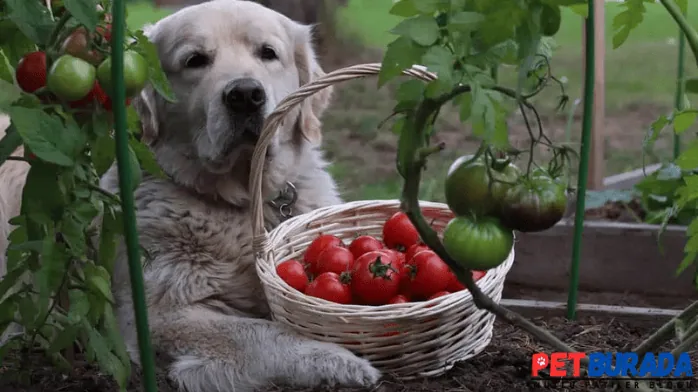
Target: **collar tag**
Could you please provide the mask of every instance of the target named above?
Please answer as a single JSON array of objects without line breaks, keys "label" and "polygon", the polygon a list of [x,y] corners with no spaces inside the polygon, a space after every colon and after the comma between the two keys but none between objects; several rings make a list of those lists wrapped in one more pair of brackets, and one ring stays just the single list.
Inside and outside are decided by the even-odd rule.
[{"label": "collar tag", "polygon": [[282,219],[283,220],[287,220],[293,216],[293,206],[297,200],[297,191],[295,187],[292,183],[287,181],[285,189],[282,191],[276,199],[270,201],[269,204],[273,207],[277,208]]}]

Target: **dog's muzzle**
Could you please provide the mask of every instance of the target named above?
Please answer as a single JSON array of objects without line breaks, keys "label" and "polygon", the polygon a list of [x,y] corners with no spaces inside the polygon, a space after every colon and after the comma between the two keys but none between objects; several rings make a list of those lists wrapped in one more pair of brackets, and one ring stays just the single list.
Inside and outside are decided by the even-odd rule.
[{"label": "dog's muzzle", "polygon": [[239,136],[243,136],[255,140],[259,137],[263,120],[264,107],[267,102],[267,98],[265,90],[263,86],[258,80],[251,78],[240,78],[232,81],[227,84],[223,90],[221,99],[224,105],[240,132]]}]

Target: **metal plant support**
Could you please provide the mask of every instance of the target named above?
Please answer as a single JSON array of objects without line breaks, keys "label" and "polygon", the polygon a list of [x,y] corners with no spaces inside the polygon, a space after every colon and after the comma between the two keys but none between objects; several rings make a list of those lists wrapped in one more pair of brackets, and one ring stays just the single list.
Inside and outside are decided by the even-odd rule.
[{"label": "metal plant support", "polygon": [[112,54],[112,80],[116,81],[113,93],[116,155],[118,170],[125,239],[127,249],[131,286],[135,315],[143,378],[143,383],[146,392],[157,392],[155,373],[154,356],[150,340],[142,269],[135,213],[133,192],[128,185],[132,183],[131,179],[133,174],[129,162],[128,139],[126,128],[126,114],[124,74],[123,60],[124,56],[125,21],[125,0],[114,0],[112,12],[112,40],[111,44]]}]

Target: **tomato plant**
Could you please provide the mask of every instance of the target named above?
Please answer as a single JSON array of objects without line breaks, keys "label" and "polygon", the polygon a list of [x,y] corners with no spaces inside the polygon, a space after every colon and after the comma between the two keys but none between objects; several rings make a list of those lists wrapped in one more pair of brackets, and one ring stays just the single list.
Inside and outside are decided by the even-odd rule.
[{"label": "tomato plant", "polygon": [[340,304],[350,304],[352,301],[352,293],[349,283],[348,275],[344,274],[340,275],[332,272],[326,272],[319,275],[312,281],[308,285],[305,291],[307,295],[323,299]]},{"label": "tomato plant", "polygon": [[[11,352],[23,355],[40,350],[61,370],[72,368],[69,353],[75,349],[83,350],[87,361],[97,364],[102,372],[112,375],[122,389],[130,378],[131,362],[117,327],[111,290],[113,267],[117,246],[122,239],[122,223],[120,197],[101,188],[99,179],[115,162],[115,143],[112,130],[113,114],[105,107],[109,104],[101,87],[95,80],[97,58],[108,55],[112,49],[106,39],[107,30],[96,31],[110,23],[111,0],[92,0],[46,1],[7,0],[0,2],[0,112],[10,117],[10,124],[0,142],[0,166],[20,146],[25,153],[11,159],[26,160],[28,171],[22,194],[22,206],[19,215],[12,218],[13,230],[9,237],[10,247],[7,253],[7,272],[0,281],[0,335],[14,322],[24,328],[24,333],[11,336],[0,348],[0,363]],[[137,114],[133,108],[127,108],[127,137],[133,189],[139,182],[142,169],[160,178],[163,174],[151,152],[138,138],[141,128]],[[126,29],[127,48],[141,55],[149,69],[147,80],[166,99],[172,101],[174,97],[159,61],[155,47],[140,30]]]}]

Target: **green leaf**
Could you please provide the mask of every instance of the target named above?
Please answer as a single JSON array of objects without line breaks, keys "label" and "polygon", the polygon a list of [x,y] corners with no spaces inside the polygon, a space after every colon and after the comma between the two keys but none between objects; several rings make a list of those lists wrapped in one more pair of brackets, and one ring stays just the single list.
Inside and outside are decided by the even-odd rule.
[{"label": "green leaf", "polygon": [[72,345],[77,339],[78,335],[80,331],[79,326],[75,325],[68,324],[63,326],[63,327],[54,338],[51,343],[47,351],[50,354],[58,353],[60,351]]},{"label": "green leaf", "polygon": [[99,21],[98,11],[96,7],[97,3],[95,0],[63,0],[64,6],[78,22],[82,24],[90,31],[94,31],[96,28]]},{"label": "green leaf", "polygon": [[400,84],[398,88],[395,96],[398,101],[412,102],[416,102],[420,100],[424,92],[425,88],[424,82],[417,80],[412,79],[404,82]]},{"label": "green leaf", "polygon": [[5,136],[0,140],[0,165],[2,165],[7,159],[18,147],[22,145],[22,139],[13,124],[11,123],[9,127],[7,128]]},{"label": "green leaf", "polygon": [[91,290],[102,295],[104,299],[110,302],[113,302],[113,297],[111,292],[110,277],[109,271],[102,266],[96,266],[92,264],[87,264],[84,269],[86,282]]},{"label": "green leaf", "polygon": [[[0,37],[3,37],[0,41],[0,48],[10,64],[17,64],[26,53],[36,50],[36,46],[34,42],[19,30],[11,20],[0,20]],[[14,78],[7,81],[13,82]],[[14,75],[14,70],[12,70],[12,75]]]},{"label": "green leaf", "polygon": [[39,158],[45,161],[64,166],[70,166],[74,164],[73,158],[74,150],[75,136],[71,137],[72,132],[67,132],[68,128],[64,127],[59,119],[39,109],[32,109],[14,106],[8,112],[13,122],[27,147]]},{"label": "green leaf", "polygon": [[20,98],[21,94],[21,90],[15,84],[8,82],[3,79],[0,79],[0,112],[4,112],[15,102]]},{"label": "green leaf", "polygon": [[459,113],[459,117],[461,122],[465,122],[471,117],[473,101],[472,103],[472,93],[466,93],[462,94],[459,100],[459,104],[460,108]]},{"label": "green leaf", "polygon": [[68,292],[69,301],[70,305],[67,316],[71,323],[78,323],[88,314],[90,309],[90,305],[89,300],[87,295],[84,291],[77,289],[70,289]]},{"label": "green leaf", "polygon": [[26,37],[38,44],[46,44],[49,37],[53,29],[54,23],[52,20],[47,8],[43,6],[41,2],[37,1],[19,0],[5,0],[10,11],[9,18]]},{"label": "green leaf", "polygon": [[27,271],[26,265],[14,269],[10,271],[4,276],[0,280],[0,300],[4,300],[5,295],[19,282],[19,278]]},{"label": "green leaf", "polygon": [[118,325],[112,306],[108,304],[105,307],[103,318],[104,324],[104,329],[108,340],[111,344],[112,349],[123,364],[127,366],[127,370],[130,374],[130,358],[126,349],[122,335],[119,329]]},{"label": "green leaf", "polygon": [[698,140],[694,140],[688,147],[682,151],[680,155],[676,159],[676,164],[680,167],[685,170],[691,170],[698,169]]},{"label": "green leaf", "polygon": [[698,93],[698,78],[687,78],[685,82],[685,89],[687,93],[691,93],[695,94]]},{"label": "green leaf", "polygon": [[414,4],[414,0],[400,0],[392,6],[389,12],[392,15],[400,16],[405,17],[410,17],[420,14]]},{"label": "green leaf", "polygon": [[[87,251],[86,239],[84,231],[86,227],[81,220],[72,213],[65,213],[60,224],[60,228],[61,234],[64,240],[70,248],[71,252],[74,256],[80,257],[85,254]],[[88,204],[83,202],[79,204]]]},{"label": "green leaf", "polygon": [[129,138],[129,145],[135,154],[142,169],[154,176],[160,178],[168,178],[157,162],[153,152],[144,144],[134,138]]},{"label": "green leaf", "polygon": [[99,265],[104,267],[110,274],[113,272],[113,266],[116,254],[118,236],[122,233],[123,224],[121,218],[121,212],[113,208],[105,209],[102,219],[99,248],[97,258]]},{"label": "green leaf", "polygon": [[134,35],[137,43],[135,50],[141,54],[145,58],[149,65],[149,80],[154,89],[164,98],[170,102],[175,102],[176,98],[169,82],[161,66],[156,46],[145,36],[142,30],[138,30]]},{"label": "green leaf", "polygon": [[424,14],[432,14],[437,11],[444,10],[448,9],[449,5],[450,5],[448,0],[415,0],[414,3],[415,8],[420,12]]},{"label": "green leaf", "polygon": [[613,30],[615,30],[612,40],[614,49],[620,47],[627,39],[631,31],[642,23],[646,10],[644,4],[644,0],[626,0],[618,4],[617,6],[627,8],[615,16],[612,23]]},{"label": "green leaf", "polygon": [[112,353],[109,347],[109,342],[95,329],[85,320],[82,320],[82,328],[87,332],[88,340],[88,348],[94,355],[99,363],[101,369],[114,377],[119,385],[123,387],[128,381],[128,373],[124,365],[118,357]]},{"label": "green leaf", "polygon": [[3,80],[9,83],[14,84],[14,78],[15,70],[11,65],[9,60],[1,46],[0,47],[0,80]]},{"label": "green leaf", "polygon": [[431,46],[422,57],[422,64],[428,68],[432,72],[436,74],[440,80],[450,85],[453,78],[452,72],[454,61],[454,57],[448,49],[442,46]]},{"label": "green leaf", "polygon": [[111,167],[115,160],[115,141],[109,134],[98,136],[92,147],[91,158],[98,176],[101,176]]},{"label": "green leaf", "polygon": [[650,152],[656,141],[659,137],[661,132],[671,121],[664,115],[660,115],[650,126],[650,132],[646,136],[643,141],[643,151]]},{"label": "green leaf", "polygon": [[435,43],[439,37],[439,27],[436,21],[432,16],[426,15],[421,15],[405,20],[401,22],[391,30],[392,33],[407,37],[411,39],[416,43],[423,46],[429,46]]},{"label": "green leaf", "polygon": [[454,30],[464,32],[469,32],[477,29],[481,23],[485,20],[485,16],[479,13],[475,12],[458,12],[450,17],[449,22],[449,30]]},{"label": "green leaf", "polygon": [[388,45],[382,60],[381,70],[379,71],[377,85],[379,89],[386,83],[402,73],[402,71],[420,62],[422,56],[425,52],[425,49],[414,44],[412,40],[402,35]]},{"label": "green leaf", "polygon": [[673,119],[674,130],[676,134],[681,134],[691,126],[695,122],[697,115],[698,117],[698,112],[694,110],[688,110],[676,114]]}]

